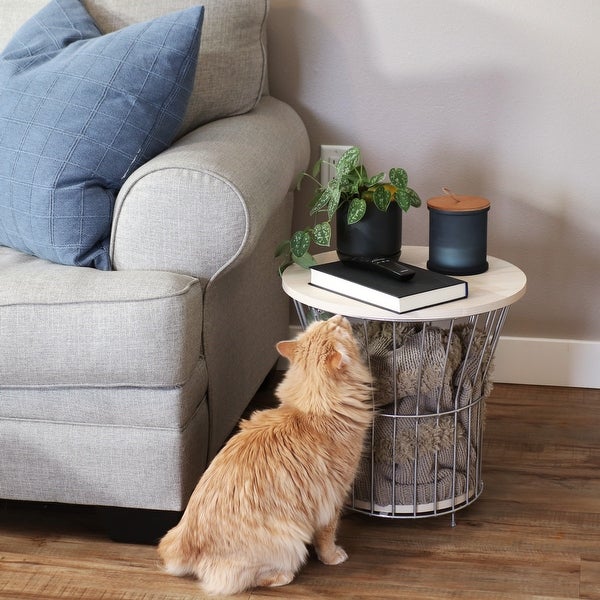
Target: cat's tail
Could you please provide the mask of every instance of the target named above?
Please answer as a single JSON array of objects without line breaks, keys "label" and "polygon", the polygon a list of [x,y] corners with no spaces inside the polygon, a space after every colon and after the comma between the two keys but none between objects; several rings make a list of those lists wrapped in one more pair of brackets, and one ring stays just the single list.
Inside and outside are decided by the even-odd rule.
[{"label": "cat's tail", "polygon": [[164,565],[165,570],[170,574],[177,576],[183,576],[195,573],[198,559],[198,549],[192,546],[186,525],[182,521],[169,531],[160,541],[158,547],[158,553]]}]

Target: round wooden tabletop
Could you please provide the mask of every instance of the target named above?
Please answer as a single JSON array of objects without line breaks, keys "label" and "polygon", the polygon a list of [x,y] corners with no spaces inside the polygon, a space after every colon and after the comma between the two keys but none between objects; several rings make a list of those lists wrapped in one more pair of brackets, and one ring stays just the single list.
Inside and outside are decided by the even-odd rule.
[{"label": "round wooden tabletop", "polygon": [[[506,261],[488,255],[489,270],[477,275],[454,277],[468,282],[468,297],[438,305],[401,314],[377,307],[309,285],[309,271],[294,264],[285,270],[282,277],[282,286],[287,295],[302,304],[335,314],[364,319],[410,322],[444,320],[480,314],[502,308],[516,302],[526,293],[526,276],[519,268]],[[428,256],[428,248],[424,246],[403,246],[400,261],[425,269]],[[315,255],[315,259],[319,264],[338,260],[335,250]]]}]

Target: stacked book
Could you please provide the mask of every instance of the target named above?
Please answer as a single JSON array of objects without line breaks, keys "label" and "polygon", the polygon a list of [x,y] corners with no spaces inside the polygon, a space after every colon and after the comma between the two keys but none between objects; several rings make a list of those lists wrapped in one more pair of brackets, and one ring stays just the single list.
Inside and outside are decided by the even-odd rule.
[{"label": "stacked book", "polygon": [[416,273],[409,279],[402,280],[387,274],[365,268],[366,267],[349,262],[337,261],[310,267],[310,284],[323,289],[376,306],[400,313],[407,312],[468,297],[468,283],[459,279],[404,263],[400,263]]}]

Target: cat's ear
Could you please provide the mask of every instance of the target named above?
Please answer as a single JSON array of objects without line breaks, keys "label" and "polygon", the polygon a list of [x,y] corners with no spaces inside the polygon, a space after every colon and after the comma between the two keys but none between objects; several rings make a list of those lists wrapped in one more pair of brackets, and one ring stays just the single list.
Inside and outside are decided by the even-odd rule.
[{"label": "cat's ear", "polygon": [[284,357],[291,361],[295,352],[297,342],[292,340],[287,341],[281,341],[276,344],[276,348],[279,354]]},{"label": "cat's ear", "polygon": [[332,369],[336,370],[340,369],[344,362],[345,357],[343,353],[333,348],[327,357],[327,361],[329,365]]}]

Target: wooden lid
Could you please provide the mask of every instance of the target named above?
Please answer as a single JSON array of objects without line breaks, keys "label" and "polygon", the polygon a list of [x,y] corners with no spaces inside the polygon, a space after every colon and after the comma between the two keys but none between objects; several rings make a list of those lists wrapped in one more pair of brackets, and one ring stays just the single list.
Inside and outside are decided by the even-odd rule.
[{"label": "wooden lid", "polygon": [[432,198],[427,201],[427,207],[430,209],[440,210],[450,212],[468,212],[489,209],[490,203],[487,199],[480,197],[454,194],[448,191],[446,195]]}]

